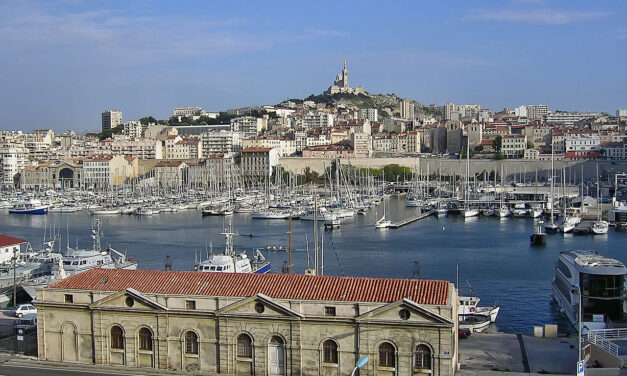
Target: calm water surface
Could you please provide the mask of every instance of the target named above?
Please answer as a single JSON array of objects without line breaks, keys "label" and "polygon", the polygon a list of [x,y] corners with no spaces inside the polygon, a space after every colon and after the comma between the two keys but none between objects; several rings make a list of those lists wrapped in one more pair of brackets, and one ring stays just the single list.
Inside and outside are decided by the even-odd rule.
[{"label": "calm water surface", "polygon": [[[502,306],[497,325],[498,330],[519,333],[531,333],[535,324],[558,323],[561,330],[570,329],[550,298],[554,263],[560,250],[569,249],[593,249],[627,264],[627,234],[612,231],[605,236],[577,235],[549,235],[546,247],[537,248],[529,246],[529,235],[534,231],[532,219],[508,218],[473,218],[466,220],[459,216],[431,217],[398,229],[375,230],[373,223],[384,209],[380,204],[366,214],[343,220],[341,229],[325,232],[324,273],[328,275],[411,278],[415,260],[419,262],[421,278],[455,280],[458,265],[460,285],[465,288],[468,282],[486,305],[496,302]],[[225,219],[221,217],[201,217],[200,212],[191,210],[178,213],[164,213],[150,217],[124,216],[102,216],[103,243],[136,258],[143,269],[162,269],[167,254],[171,256],[174,270],[192,270],[196,254],[204,254],[211,243],[216,249],[223,248]],[[53,227],[62,234],[64,246],[68,228],[71,246],[90,247],[91,215],[82,213],[55,213],[42,216],[9,215],[0,212],[0,232],[29,240],[34,246],[42,244],[44,229]],[[237,248],[251,249],[269,244],[287,245],[288,220],[252,220],[249,214],[236,214],[232,216],[234,232],[240,234],[233,239]],[[296,249],[306,249],[306,234],[313,249],[313,222],[294,220],[293,225],[293,244]],[[418,209],[405,207],[403,197],[386,200],[387,217],[394,221],[416,214]],[[287,260],[287,252],[263,252],[272,264],[272,272],[280,273],[283,262]],[[306,252],[293,252],[294,272],[302,272],[307,266]]]}]

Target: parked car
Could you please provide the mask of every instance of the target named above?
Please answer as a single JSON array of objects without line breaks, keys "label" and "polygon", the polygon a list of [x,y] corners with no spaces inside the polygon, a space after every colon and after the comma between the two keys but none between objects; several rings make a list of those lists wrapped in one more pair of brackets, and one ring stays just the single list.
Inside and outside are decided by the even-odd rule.
[{"label": "parked car", "polygon": [[460,339],[464,339],[470,336],[471,334],[471,333],[470,329],[469,329],[463,328],[465,329],[458,329],[458,338]]},{"label": "parked car", "polygon": [[20,304],[22,305],[18,305],[14,311],[14,315],[19,318],[21,318],[25,315],[30,314],[36,314],[37,310],[33,305],[29,304]]}]

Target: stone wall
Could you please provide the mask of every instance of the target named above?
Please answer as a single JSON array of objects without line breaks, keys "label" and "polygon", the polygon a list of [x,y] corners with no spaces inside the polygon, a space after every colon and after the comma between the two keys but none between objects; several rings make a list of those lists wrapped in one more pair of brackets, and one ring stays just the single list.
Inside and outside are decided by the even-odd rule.
[{"label": "stone wall", "polygon": [[[465,175],[466,171],[466,160],[431,158],[362,158],[340,159],[342,165],[350,165],[362,168],[380,168],[386,165],[395,164],[424,172],[428,170],[432,173],[440,171],[447,176],[452,174]],[[471,174],[496,171],[500,174],[502,164],[505,175],[511,179],[517,178],[521,180],[523,175],[527,181],[535,180],[535,172],[537,168],[539,179],[543,180],[550,175],[551,165],[551,160],[489,160],[471,159],[469,164]],[[596,176],[596,166],[599,165],[599,174],[604,176],[618,172],[627,172],[627,161],[610,161],[601,160],[597,161],[554,161],[555,170],[561,170],[564,165],[567,169],[567,177],[572,175],[576,182],[580,180],[582,165],[585,179]],[[279,159],[279,164],[288,171],[301,175],[308,166],[314,172],[323,173],[325,169],[331,165],[333,159],[285,157]]]}]

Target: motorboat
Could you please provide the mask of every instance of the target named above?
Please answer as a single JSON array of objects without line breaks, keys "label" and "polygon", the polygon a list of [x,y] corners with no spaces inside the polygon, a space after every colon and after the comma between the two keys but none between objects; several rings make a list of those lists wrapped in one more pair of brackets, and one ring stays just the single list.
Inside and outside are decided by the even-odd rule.
[{"label": "motorboat", "polygon": [[[101,236],[100,221],[97,217],[92,220],[92,249],[86,249],[72,248],[68,247],[66,252],[63,256],[63,269],[68,276],[74,275],[93,268],[101,268],[135,270],[137,269],[137,262],[134,258],[128,257],[124,254],[110,247],[102,250],[100,240]],[[54,266],[53,271],[59,271],[58,266]]]},{"label": "motorboat", "polygon": [[490,315],[486,314],[471,313],[467,314],[458,314],[458,325],[459,329],[467,329],[474,333],[475,332],[483,332],[488,328],[491,323]]},{"label": "motorboat", "polygon": [[481,209],[481,214],[484,216],[494,216],[495,214],[495,210],[492,208]]},{"label": "motorboat", "polygon": [[478,216],[480,212],[479,211],[478,209],[468,208],[467,209],[463,209],[462,212],[463,216],[466,218]]},{"label": "motorboat", "polygon": [[526,204],[523,202],[516,202],[512,211],[512,215],[516,217],[523,217],[527,216],[528,210]]},{"label": "motorboat", "polygon": [[441,208],[436,209],[436,213],[438,217],[446,216],[448,211],[446,208],[440,207]]},{"label": "motorboat", "polygon": [[490,322],[493,323],[496,321],[498,314],[500,310],[500,306],[496,305],[490,307],[488,306],[479,306],[480,298],[475,296],[458,296],[459,303],[458,314],[479,314],[488,315],[490,318]]},{"label": "motorboat", "polygon": [[251,217],[254,219],[289,219],[290,215],[289,211],[281,210],[262,210],[264,211],[259,211],[252,213]]},{"label": "motorboat", "polygon": [[552,283],[553,297],[563,312],[574,326],[578,328],[579,318],[579,310],[581,304],[581,331],[585,333],[589,330],[607,328],[608,319],[615,322],[621,319],[623,312],[623,302],[626,296],[625,291],[625,277],[627,273],[627,267],[620,261],[605,257],[592,250],[571,250],[560,252],[555,265],[555,276]]},{"label": "motorboat", "polygon": [[28,199],[23,201],[19,202],[14,205],[9,209],[9,213],[18,214],[48,214],[48,205],[42,204],[41,200],[35,199]]},{"label": "motorboat", "polygon": [[592,233],[596,235],[600,235],[607,234],[607,233],[609,229],[609,223],[603,220],[599,220],[594,222],[590,229],[591,229]]},{"label": "motorboat", "polygon": [[201,272],[236,273],[249,273],[264,274],[270,272],[270,263],[263,255],[260,250],[256,249],[254,257],[251,260],[245,252],[238,252],[234,249],[233,242],[233,234],[230,221],[229,222],[229,228],[221,235],[225,235],[225,248],[224,252],[217,254],[210,254],[207,259],[200,261],[194,266],[194,270]]},{"label": "motorboat", "polygon": [[544,212],[544,210],[539,206],[532,206],[532,207],[528,212],[529,216],[533,218],[539,218]]},{"label": "motorboat", "polygon": [[503,218],[511,216],[512,213],[507,206],[503,205],[498,211],[498,213],[497,213],[500,218]]}]

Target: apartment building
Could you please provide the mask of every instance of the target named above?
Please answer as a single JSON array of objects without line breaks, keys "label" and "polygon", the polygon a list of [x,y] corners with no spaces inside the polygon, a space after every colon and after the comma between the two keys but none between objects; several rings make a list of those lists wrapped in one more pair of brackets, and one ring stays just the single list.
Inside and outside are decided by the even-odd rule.
[{"label": "apartment building", "polygon": [[17,144],[5,143],[0,144],[0,185],[3,188],[8,188],[14,186],[15,183],[18,183],[21,175],[28,163],[29,150],[26,148]]},{"label": "apartment building", "polygon": [[245,116],[241,117],[232,119],[230,123],[232,132],[242,132],[242,138],[247,138],[256,137],[268,129],[268,118],[258,118],[251,116]]},{"label": "apartment building", "polygon": [[120,155],[98,155],[89,157],[83,161],[83,171],[84,185],[89,188],[97,188],[101,189],[109,187],[113,185],[121,185],[128,179],[137,176],[139,167],[137,158],[127,157]]},{"label": "apartment building", "polygon": [[257,181],[263,181],[271,176],[274,167],[278,165],[278,150],[271,148],[248,148],[241,151],[240,170],[243,177]]},{"label": "apartment building", "polygon": [[221,130],[217,131],[213,131],[204,133],[201,136],[202,144],[203,148],[202,157],[205,158],[212,155],[232,153],[241,151],[242,147],[242,134],[239,132]]},{"label": "apartment building", "polygon": [[104,131],[112,129],[123,124],[122,117],[122,112],[117,110],[108,110],[103,112],[101,116],[102,120],[102,125],[101,130]]},{"label": "apartment building", "polygon": [[279,157],[285,157],[294,155],[296,152],[296,144],[295,140],[285,139],[287,138],[260,137],[251,138],[242,140],[242,149],[261,148],[267,148],[276,149],[278,153]]},{"label": "apartment building", "polygon": [[520,158],[524,157],[525,151],[527,148],[527,137],[523,135],[506,135],[502,136],[501,143],[501,153],[504,157],[509,158]]}]

